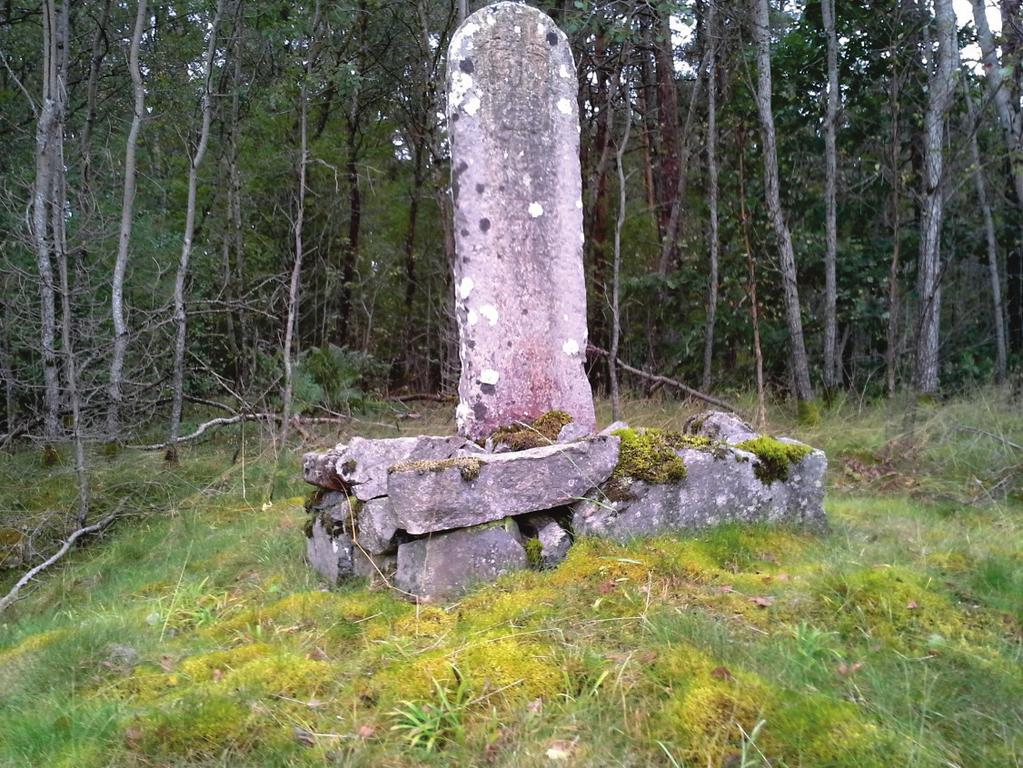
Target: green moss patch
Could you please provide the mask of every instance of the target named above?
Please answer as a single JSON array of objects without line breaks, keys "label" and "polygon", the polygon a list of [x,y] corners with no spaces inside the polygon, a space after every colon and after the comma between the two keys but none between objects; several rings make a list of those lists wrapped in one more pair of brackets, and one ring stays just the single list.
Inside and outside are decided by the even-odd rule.
[{"label": "green moss patch", "polygon": [[755,454],[758,460],[754,465],[754,473],[766,486],[776,481],[787,481],[789,477],[789,467],[800,462],[804,458],[812,452],[812,447],[805,445],[795,445],[781,442],[775,438],[767,436],[761,436],[743,442],[737,445],[738,448]]},{"label": "green moss patch", "polygon": [[491,436],[495,445],[502,444],[507,446],[514,451],[524,450],[549,445],[555,443],[562,429],[574,420],[567,412],[559,410],[551,410],[538,417],[528,425],[516,424],[502,427],[493,432]]},{"label": "green moss patch", "polygon": [[475,457],[455,457],[439,460],[411,460],[399,463],[388,468],[388,473],[415,472],[421,473],[438,472],[448,469],[458,469],[464,481],[469,482],[478,479],[482,465],[486,463]]},{"label": "green moss patch", "polygon": [[618,463],[611,476],[612,484],[619,483],[629,478],[653,484],[678,483],[686,478],[686,469],[684,461],[676,452],[683,441],[698,439],[654,429],[638,430],[626,428],[613,432],[621,439]]}]

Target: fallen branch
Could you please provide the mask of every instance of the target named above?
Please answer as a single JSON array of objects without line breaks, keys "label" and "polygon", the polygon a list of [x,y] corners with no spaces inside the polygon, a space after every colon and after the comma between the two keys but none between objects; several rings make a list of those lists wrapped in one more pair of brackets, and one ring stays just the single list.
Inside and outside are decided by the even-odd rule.
[{"label": "fallen branch", "polygon": [[1023,451],[1023,445],[1018,444],[1001,436],[982,429],[966,426],[959,426],[956,431],[968,432],[985,436],[1000,442],[1004,445],[1019,451]]},{"label": "fallen branch", "polygon": [[21,589],[40,573],[64,557],[78,539],[84,536],[101,531],[118,516],[118,512],[114,512],[96,523],[78,529],[71,534],[58,551],[45,561],[34,567],[23,575],[0,601],[0,615],[16,600]]},{"label": "fallen branch", "polygon": [[[232,417],[219,417],[203,423],[194,432],[179,438],[177,444],[196,440],[209,430],[215,428],[239,423],[243,421],[261,421],[276,422],[281,418],[278,414],[261,412],[257,413],[239,414]],[[294,416],[291,423],[314,424],[346,424],[351,420],[344,417],[324,417]],[[139,445],[129,445],[128,448],[145,451],[154,451],[163,450],[171,446],[168,442],[159,444]]]},{"label": "fallen branch", "polygon": [[[738,409],[727,402],[701,392],[681,382],[671,378],[647,372],[629,365],[618,358],[616,360],[618,367],[634,375],[657,384],[673,387],[692,397],[724,409],[733,413],[739,413]],[[606,358],[610,356],[609,352],[591,344],[587,346],[589,352]]]},{"label": "fallen branch", "polygon": [[[241,414],[231,417],[219,417],[203,423],[192,433],[181,437],[177,440],[177,444],[193,441],[197,439],[210,429],[239,423],[243,421],[258,421],[263,420],[274,421],[278,418],[276,414],[268,413],[256,413],[252,414]],[[141,445],[130,445],[126,447],[138,450],[149,451],[165,450],[171,445],[166,442],[157,444]]]},{"label": "fallen branch", "polygon": [[388,399],[398,402],[425,401],[429,401],[441,403],[448,403],[457,401],[457,397],[453,395],[438,394],[432,393],[416,393],[412,394],[406,394],[394,396]]}]

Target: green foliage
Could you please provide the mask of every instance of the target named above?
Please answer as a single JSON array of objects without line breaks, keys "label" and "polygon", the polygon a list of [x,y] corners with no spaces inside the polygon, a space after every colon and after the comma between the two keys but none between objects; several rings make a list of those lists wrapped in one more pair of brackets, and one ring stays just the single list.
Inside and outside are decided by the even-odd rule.
[{"label": "green foliage", "polygon": [[451,691],[434,679],[435,695],[432,701],[404,702],[391,713],[395,721],[392,730],[400,732],[412,747],[431,752],[441,748],[447,744],[462,742],[465,732],[463,721],[465,709],[469,702],[469,692],[457,667],[451,666],[456,682],[455,689]]},{"label": "green foliage", "polygon": [[782,442],[770,436],[761,436],[739,443],[737,447],[755,454],[758,460],[754,465],[754,473],[763,483],[768,485],[777,481],[783,482],[788,480],[790,466],[798,463],[813,451],[809,445],[795,445]]},{"label": "green foliage", "polygon": [[325,408],[335,412],[347,412],[364,409],[372,402],[368,387],[381,372],[381,366],[368,354],[341,348],[331,344],[324,347],[306,349],[301,355],[294,370],[294,397],[299,410],[309,411],[318,408]]}]

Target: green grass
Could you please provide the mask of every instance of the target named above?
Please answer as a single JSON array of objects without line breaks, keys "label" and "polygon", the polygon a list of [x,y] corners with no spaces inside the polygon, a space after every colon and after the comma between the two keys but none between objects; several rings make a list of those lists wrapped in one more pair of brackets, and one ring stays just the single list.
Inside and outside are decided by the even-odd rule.
[{"label": "green grass", "polygon": [[[1023,764],[1023,508],[1019,500],[1021,456],[1005,443],[1023,443],[1023,417],[1003,393],[985,392],[966,400],[919,408],[913,415],[840,403],[809,428],[775,407],[770,431],[803,439],[830,452],[829,534],[728,526],[688,539],[666,537],[625,545],[581,539],[558,569],[514,574],[449,606],[419,607],[358,584],[327,593],[302,562],[304,511],[297,455],[283,455],[274,504],[263,505],[273,463],[251,432],[246,462],[231,462],[238,442],[228,433],[183,452],[177,469],[165,468],[159,456],[125,451],[112,459],[96,458],[97,514],[121,503],[132,516],[49,572],[0,621],[0,766],[349,765],[358,766],[739,765],[744,754],[752,765],[794,766],[1010,766]],[[69,468],[40,469],[38,452],[0,460],[0,524],[61,518],[74,505]],[[633,424],[676,430],[693,409],[633,399],[625,403],[626,418]],[[446,408],[415,422],[415,431],[451,430]],[[361,433],[398,434],[397,428],[355,425]]]}]

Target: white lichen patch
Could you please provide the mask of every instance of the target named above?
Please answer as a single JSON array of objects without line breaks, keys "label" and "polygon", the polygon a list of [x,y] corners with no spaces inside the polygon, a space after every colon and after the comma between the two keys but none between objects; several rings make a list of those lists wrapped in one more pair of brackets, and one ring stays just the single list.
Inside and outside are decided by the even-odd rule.
[{"label": "white lichen patch", "polygon": [[481,105],[480,97],[473,95],[463,104],[463,109],[468,115],[473,116],[477,113]]},{"label": "white lichen patch", "polygon": [[516,24],[513,28],[516,35],[517,34],[521,34],[521,26]]},{"label": "white lichen patch", "polygon": [[571,74],[568,67],[562,63],[559,68],[559,76],[564,79],[567,79],[571,77]]},{"label": "white lichen patch", "polygon": [[456,423],[461,427],[470,414],[470,409],[467,403],[461,401],[456,408]]},{"label": "white lichen patch", "polygon": [[571,102],[567,98],[561,97],[558,101],[556,106],[559,111],[564,114],[569,115],[572,113],[572,109]]},{"label": "white lichen patch", "polygon": [[577,342],[573,339],[567,339],[562,345],[563,352],[567,355],[574,355],[578,354],[579,350],[579,346]]},{"label": "white lichen patch", "polygon": [[483,369],[480,374],[479,380],[482,384],[489,385],[494,385],[499,381],[500,375],[496,370],[490,369]]},{"label": "white lichen patch", "polygon": [[474,288],[474,282],[472,278],[468,276],[464,276],[460,282],[458,290],[460,298],[464,300],[469,298]]},{"label": "white lichen patch", "polygon": [[533,218],[537,218],[544,214],[544,210],[542,206],[539,202],[534,201],[529,205],[528,210],[529,215]]},{"label": "white lichen patch", "polygon": [[452,76],[449,95],[449,107],[453,109],[459,106],[468,93],[473,84],[473,79],[469,74],[456,70]]},{"label": "white lichen patch", "polygon": [[491,304],[486,304],[480,307],[479,314],[485,319],[486,319],[491,326],[496,325],[499,315],[497,308]]},{"label": "white lichen patch", "polygon": [[470,327],[474,326],[478,323],[479,319],[478,314],[474,310],[470,309],[467,314],[467,322]]},{"label": "white lichen patch", "polygon": [[546,27],[543,22],[538,22],[536,27],[537,35],[541,37],[545,36],[547,31]]},{"label": "white lichen patch", "polygon": [[532,180],[531,174],[525,173],[522,178],[523,184],[528,187],[531,186]]},{"label": "white lichen patch", "polygon": [[577,198],[576,204],[576,208],[578,209],[582,209],[583,207],[583,201],[581,195],[578,200]]}]

